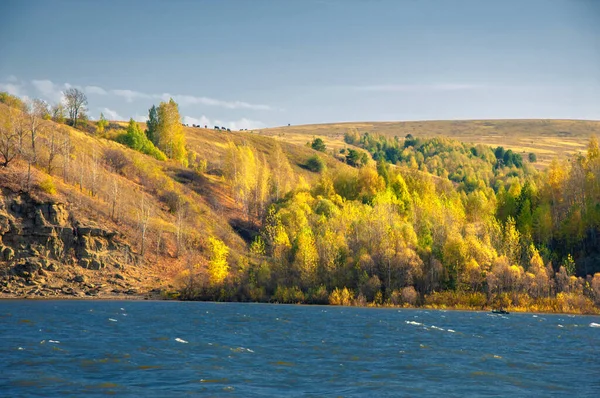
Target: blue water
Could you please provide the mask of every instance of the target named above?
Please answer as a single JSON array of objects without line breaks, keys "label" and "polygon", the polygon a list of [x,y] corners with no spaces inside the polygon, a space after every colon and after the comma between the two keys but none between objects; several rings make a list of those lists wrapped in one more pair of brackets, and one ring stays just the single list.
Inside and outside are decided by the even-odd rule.
[{"label": "blue water", "polygon": [[493,315],[482,312],[437,311],[250,304],[182,302],[80,301],[0,301],[0,395],[10,397],[90,396],[105,395],[140,397],[195,396],[434,396],[600,396],[600,326],[600,317],[530,314]]}]

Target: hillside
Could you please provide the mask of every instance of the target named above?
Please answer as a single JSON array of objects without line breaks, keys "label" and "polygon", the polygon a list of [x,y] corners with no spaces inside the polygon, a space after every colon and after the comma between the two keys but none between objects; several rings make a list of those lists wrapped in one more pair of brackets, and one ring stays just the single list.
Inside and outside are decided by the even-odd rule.
[{"label": "hillside", "polygon": [[[112,121],[82,122],[74,129],[62,118],[21,106],[0,104],[0,179],[2,190],[0,205],[0,297],[178,297],[183,299],[360,305],[397,305],[480,309],[499,306],[515,310],[597,313],[600,302],[600,150],[594,134],[597,122],[543,121],[490,121],[341,124],[230,132],[182,126],[177,104],[172,100],[150,108],[148,123]],[[547,152],[539,152],[538,171],[526,160],[519,140],[528,140]],[[466,141],[497,139],[505,149],[455,140],[462,137]],[[549,162],[551,154],[569,154],[579,147],[582,156]]]},{"label": "hillside", "polygon": [[[16,157],[9,167],[0,169],[0,214],[3,258],[0,258],[0,296],[111,296],[115,294],[137,294],[155,289],[176,290],[181,276],[189,268],[200,267],[208,261],[208,237],[214,237],[223,241],[229,249],[232,264],[247,255],[249,241],[257,232],[259,220],[247,215],[223,176],[228,143],[255,148],[256,154],[271,163],[275,140],[249,133],[235,133],[192,128],[184,128],[189,150],[196,152],[197,159],[207,162],[201,173],[172,161],[159,161],[108,139],[122,133],[125,123],[112,121],[104,134],[96,134],[93,123],[77,129],[48,120],[40,120],[36,140],[37,161],[32,161],[32,148],[28,147],[29,132],[24,133],[23,154]],[[301,177],[311,184],[319,175],[300,167],[315,150],[283,143],[280,147],[292,168],[294,179]],[[28,117],[20,111],[0,103],[0,122],[22,123],[22,131],[28,131]],[[324,154],[320,155],[333,170],[349,167]],[[48,232],[41,236],[35,231],[44,227]],[[126,262],[122,252],[132,253]],[[60,208],[60,217],[55,214],[54,208]],[[118,240],[120,244],[113,243],[112,237]],[[83,229],[85,236],[77,235]]]},{"label": "hillside", "polygon": [[331,147],[340,148],[345,146],[343,138],[346,132],[356,130],[360,133],[367,132],[380,134],[391,137],[404,137],[408,134],[418,137],[427,137],[442,136],[464,142],[494,146],[503,146],[517,152],[527,154],[531,152],[536,153],[538,161],[537,167],[541,169],[549,164],[554,157],[571,155],[579,151],[584,151],[591,135],[600,134],[600,121],[568,120],[459,120],[455,121],[432,121],[339,123],[291,126],[263,129],[257,132],[262,135],[274,137],[290,143],[304,144],[313,137],[322,137]]}]

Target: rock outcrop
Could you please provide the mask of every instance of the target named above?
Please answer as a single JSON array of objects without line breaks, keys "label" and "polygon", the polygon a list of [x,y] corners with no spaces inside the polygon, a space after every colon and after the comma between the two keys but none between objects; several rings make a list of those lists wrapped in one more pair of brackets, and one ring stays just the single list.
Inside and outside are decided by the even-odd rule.
[{"label": "rock outcrop", "polygon": [[[38,201],[25,193],[13,193],[4,191],[0,199],[0,293],[11,295],[40,296],[66,295],[77,296],[93,295],[103,292],[130,294],[138,293],[121,274],[124,270],[137,265],[139,258],[132,250],[119,233],[101,227],[92,222],[78,220],[69,212],[64,204]],[[106,283],[92,283],[82,273],[100,276],[92,279]]]}]

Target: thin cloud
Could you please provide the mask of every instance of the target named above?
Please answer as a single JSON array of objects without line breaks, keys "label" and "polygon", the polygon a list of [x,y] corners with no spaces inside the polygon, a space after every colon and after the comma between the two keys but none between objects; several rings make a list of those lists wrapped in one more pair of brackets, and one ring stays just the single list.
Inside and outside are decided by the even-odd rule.
[{"label": "thin cloud", "polygon": [[49,80],[32,80],[31,84],[41,95],[50,100],[56,102],[62,101],[63,95],[63,91],[71,87],[71,85],[67,84],[62,85],[58,85]]},{"label": "thin cloud", "polygon": [[104,115],[108,120],[121,121],[126,120],[122,116],[117,113],[117,111],[104,107],[105,108],[101,108],[102,112]]},{"label": "thin cloud", "polygon": [[489,88],[489,86],[474,84],[441,83],[434,84],[395,84],[373,85],[352,86],[351,88],[361,91],[386,92],[408,92],[431,91],[450,91],[473,90],[487,88]]},{"label": "thin cloud", "polygon": [[158,94],[152,94],[126,89],[115,89],[110,91],[111,94],[124,98],[128,102],[132,102],[139,99],[152,99],[164,101],[168,101],[171,97],[180,105],[184,106],[189,105],[199,105],[215,106],[230,109],[270,110],[274,110],[271,106],[262,104],[253,104],[242,101],[225,101],[213,98],[188,95],[166,93]]},{"label": "thin cloud", "polygon": [[96,86],[86,86],[84,89],[85,92],[89,94],[107,95],[107,91],[100,87]]},{"label": "thin cloud", "polygon": [[0,83],[0,91],[4,91],[7,92],[12,95],[19,96],[19,97],[23,96],[22,92],[22,88],[20,85],[11,83]]},{"label": "thin cloud", "polygon": [[[72,85],[69,83],[57,84],[47,78],[42,80],[32,80],[30,83],[38,93],[46,99],[56,102],[61,101],[63,97],[63,91],[73,87],[78,88],[88,94],[103,95],[111,95],[123,98],[125,101],[130,103],[137,100],[155,100],[168,101],[171,97],[182,106],[193,105],[203,105],[219,107],[230,109],[241,109],[265,111],[275,110],[271,106],[263,104],[255,104],[239,100],[229,101],[202,96],[165,93],[158,94],[154,93],[148,93],[127,89],[106,89],[102,87],[91,85],[83,87]],[[11,91],[11,94],[18,95],[23,93],[23,88],[16,84],[16,77],[9,76],[9,83],[0,83],[0,87],[6,91]]]},{"label": "thin cloud", "polygon": [[128,102],[132,102],[133,100],[140,99],[149,99],[153,97],[147,94],[135,91],[126,89],[113,89],[115,90],[110,90],[110,93],[116,96],[123,97]]}]

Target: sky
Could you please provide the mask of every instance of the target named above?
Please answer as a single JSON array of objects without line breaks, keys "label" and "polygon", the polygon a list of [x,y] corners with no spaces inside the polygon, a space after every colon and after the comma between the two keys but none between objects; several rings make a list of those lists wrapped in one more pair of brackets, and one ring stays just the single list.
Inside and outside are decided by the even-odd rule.
[{"label": "sky", "polygon": [[27,98],[41,98],[53,103],[60,100],[63,89],[76,86],[87,94],[89,115],[97,119],[102,111],[107,118],[144,120],[151,106],[172,97],[178,102],[185,124],[222,125],[235,129],[332,122],[528,118],[600,119],[600,0],[514,0],[492,1],[468,0],[220,0],[178,1],[4,0],[0,2],[0,90]]}]

